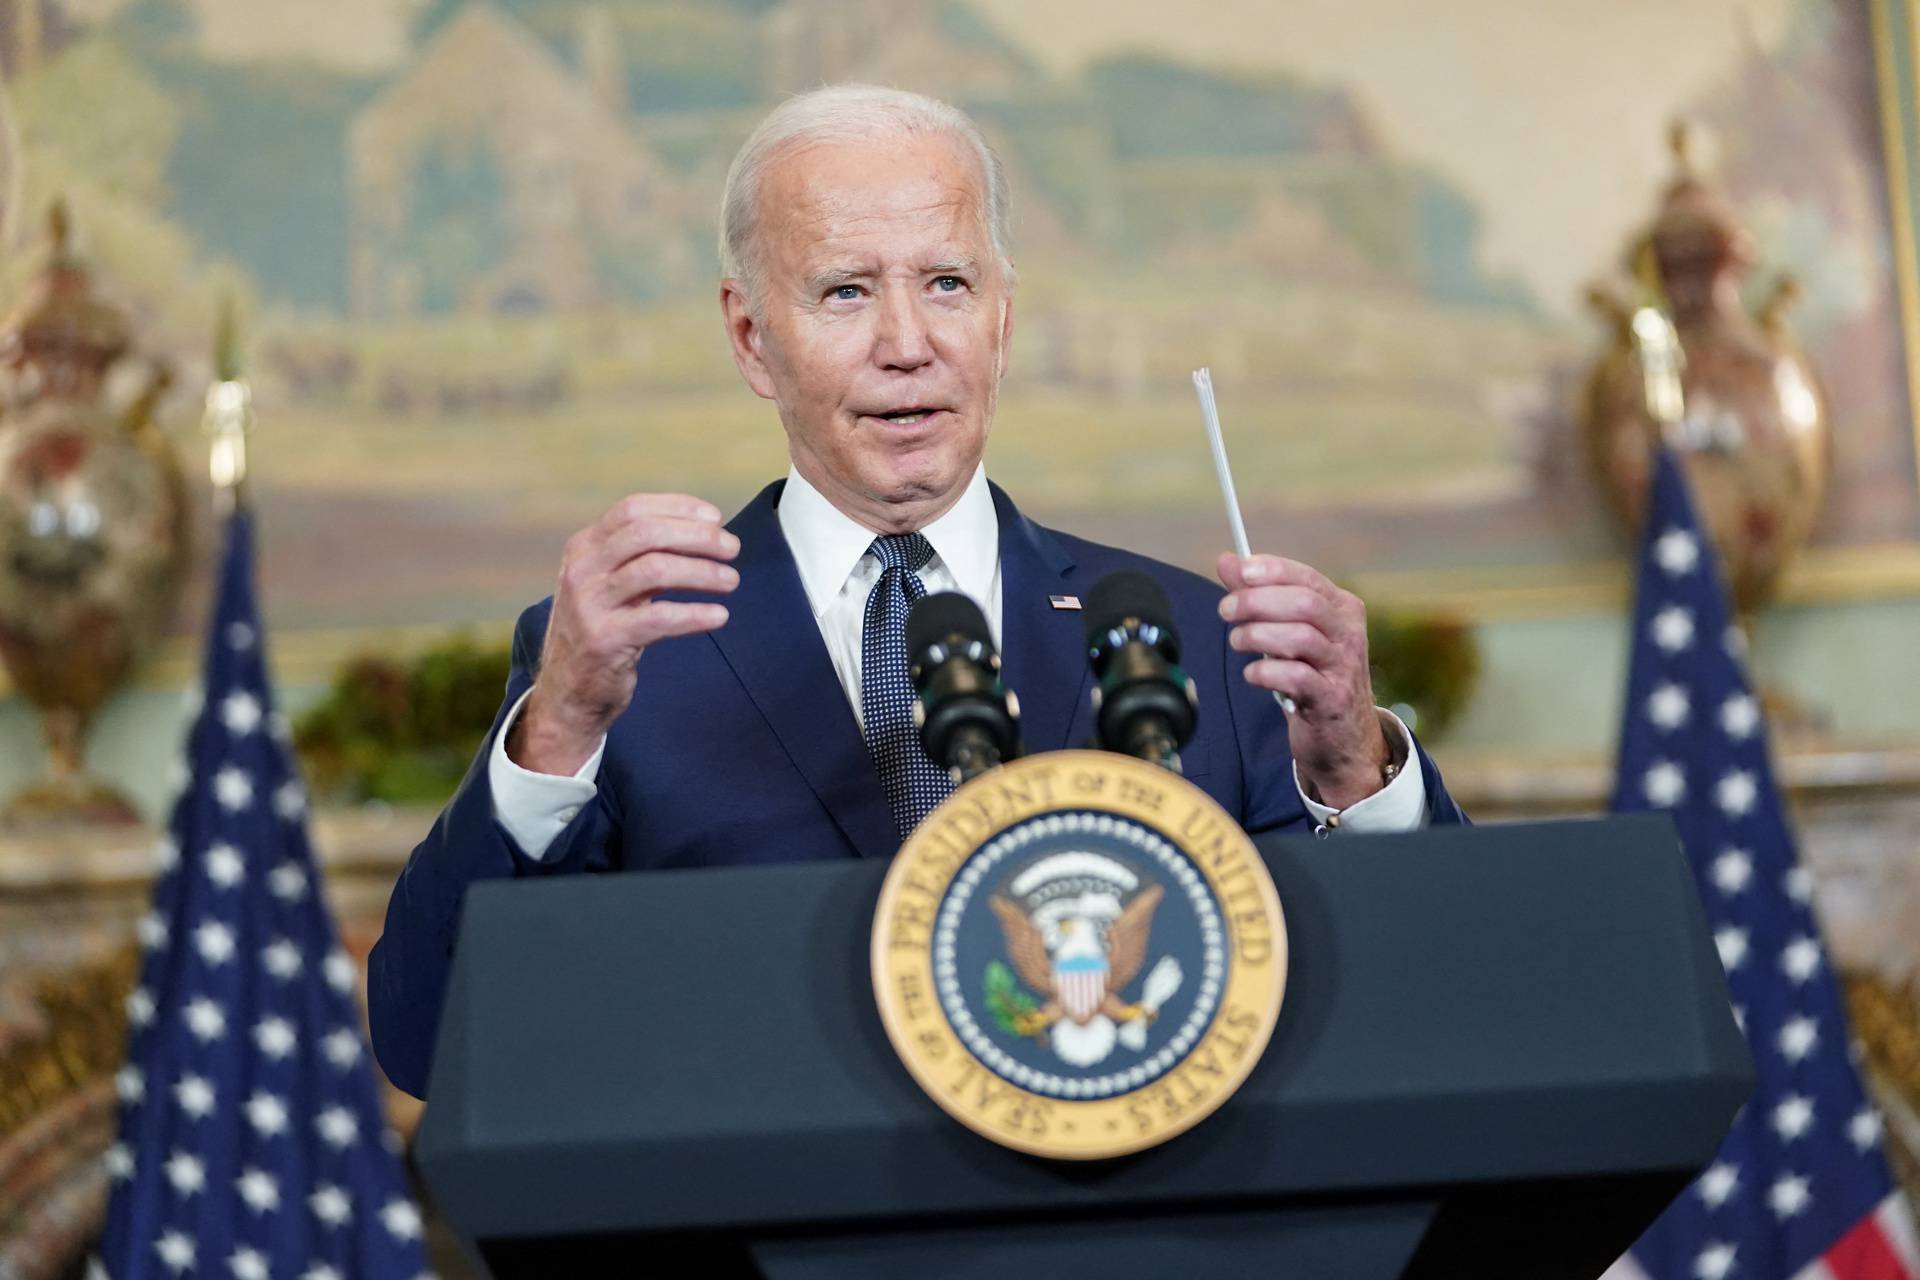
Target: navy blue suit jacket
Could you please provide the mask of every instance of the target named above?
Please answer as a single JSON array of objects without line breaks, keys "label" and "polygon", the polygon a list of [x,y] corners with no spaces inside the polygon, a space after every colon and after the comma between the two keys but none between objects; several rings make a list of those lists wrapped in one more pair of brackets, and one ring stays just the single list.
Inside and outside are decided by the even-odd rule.
[{"label": "navy blue suit jacket", "polygon": [[[714,633],[658,644],[642,656],[633,703],[612,726],[597,778],[598,791],[538,860],[527,857],[494,818],[488,766],[491,733],[453,798],[407,863],[392,892],[384,933],[369,958],[370,1015],[375,1054],[396,1086],[423,1097],[465,888],[480,879],[891,856],[900,844],[879,780],[817,626],[775,511],[784,481],[765,488],[728,526],[740,539],[740,584],[729,598],[730,622]],[[1285,722],[1271,694],[1248,685],[1240,673],[1250,657],[1231,651],[1216,607],[1223,589],[1196,575],[1128,552],[1048,530],[1026,519],[996,485],[1003,597],[1003,671],[1020,698],[1023,741],[1029,753],[1086,745],[1094,735],[1081,612],[1053,609],[1050,594],[1085,594],[1102,576],[1120,569],[1148,570],[1167,590],[1183,642],[1182,664],[1196,682],[1200,712],[1197,734],[1182,754],[1185,773],[1253,833],[1310,827],[1293,779]],[[535,678],[551,600],[527,608],[517,625],[506,697],[493,729]],[[1429,807],[1434,822],[1462,821],[1433,764],[1422,753]]]}]

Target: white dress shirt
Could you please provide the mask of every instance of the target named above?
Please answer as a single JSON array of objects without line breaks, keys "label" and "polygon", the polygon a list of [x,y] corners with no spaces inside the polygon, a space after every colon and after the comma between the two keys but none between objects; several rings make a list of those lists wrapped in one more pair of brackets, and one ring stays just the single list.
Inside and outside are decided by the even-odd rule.
[{"label": "white dress shirt", "polygon": [[[797,472],[791,469],[776,513],[834,668],[857,720],[861,717],[861,658],[865,603],[883,568],[867,550],[877,535],[837,509]],[[935,553],[918,574],[929,594],[958,589],[981,606],[997,648],[1002,640],[1002,594],[997,515],[982,466],[951,510],[920,531]],[[588,760],[571,776],[539,774],[522,768],[507,756],[504,743],[526,700],[524,693],[508,714],[493,742],[488,768],[496,818],[526,855],[538,860],[597,791],[595,782],[605,747],[604,737]],[[1429,817],[1421,765],[1408,730],[1396,717],[1384,712],[1405,740],[1407,760],[1398,775],[1380,791],[1340,812],[1302,795],[1304,805],[1322,828],[1338,812],[1338,831],[1362,833],[1412,830],[1425,825]]]}]

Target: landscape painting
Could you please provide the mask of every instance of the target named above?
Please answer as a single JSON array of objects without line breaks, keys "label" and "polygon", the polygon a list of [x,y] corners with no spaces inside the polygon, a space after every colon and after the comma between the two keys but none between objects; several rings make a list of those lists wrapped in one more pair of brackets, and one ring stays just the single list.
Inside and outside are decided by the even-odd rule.
[{"label": "landscape painting", "polygon": [[281,629],[503,622],[548,591],[563,539],[629,490],[686,489],[733,508],[786,468],[774,413],[739,384],[718,326],[714,216],[727,161],[756,119],[787,93],[842,79],[894,84],[952,99],[979,118],[1010,170],[1019,283],[1014,356],[987,460],[991,473],[1040,519],[1201,568],[1228,540],[1188,371],[1210,365],[1254,541],[1340,573],[1462,583],[1618,561],[1624,544],[1584,467],[1573,409],[1583,369],[1608,336],[1583,299],[1591,283],[1624,279],[1623,258],[1674,172],[1665,134],[1676,117],[1701,125],[1715,173],[1761,249],[1749,287],[1756,300],[1786,271],[1804,286],[1791,322],[1831,392],[1837,492],[1815,536],[1821,548],[1911,549],[1920,523],[1869,8],[1849,0],[1715,0],[1711,3],[1364,0],[1218,4],[1189,20],[1132,0],[634,0],[4,0],[0,38],[11,118],[5,282],[16,297],[42,257],[44,209],[64,196],[102,289],[132,309],[142,343],[180,373],[167,421],[195,470],[205,450],[195,426],[220,300],[238,299],[260,421],[252,445],[270,611]]}]

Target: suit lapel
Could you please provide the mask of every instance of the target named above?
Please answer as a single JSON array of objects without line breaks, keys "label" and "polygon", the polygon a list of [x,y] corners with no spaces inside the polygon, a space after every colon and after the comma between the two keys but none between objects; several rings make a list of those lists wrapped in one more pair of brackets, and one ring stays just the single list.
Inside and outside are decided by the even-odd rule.
[{"label": "suit lapel", "polygon": [[784,480],[765,488],[728,526],[741,541],[738,588],[722,601],[731,608],[730,622],[710,635],[783,747],[855,851],[864,857],[891,857],[900,843],[877,773],[815,621],[790,550],[778,523],[776,508]]},{"label": "suit lapel", "polygon": [[1085,701],[1090,670],[1084,654],[1083,613],[1053,608],[1046,598],[1071,590],[1075,562],[1057,538],[1022,515],[1000,487],[990,485],[998,516],[1002,585],[1002,641],[1003,677],[1020,698],[1022,738],[1028,754],[1074,746],[1068,739]]}]

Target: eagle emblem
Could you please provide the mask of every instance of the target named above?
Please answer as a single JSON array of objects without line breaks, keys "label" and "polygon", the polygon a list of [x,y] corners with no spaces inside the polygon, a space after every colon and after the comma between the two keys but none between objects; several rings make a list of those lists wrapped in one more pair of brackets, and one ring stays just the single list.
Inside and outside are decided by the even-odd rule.
[{"label": "eagle emblem", "polygon": [[1138,1053],[1145,1048],[1148,1030],[1162,1005],[1176,993],[1183,979],[1177,959],[1165,955],[1149,974],[1136,1003],[1123,998],[1147,959],[1153,916],[1165,893],[1158,883],[1144,882],[1137,870],[1107,855],[1075,851],[1049,855],[1014,876],[989,902],[1001,926],[1011,970],[1001,961],[990,962],[986,978],[987,1003],[1001,1029],[1048,1044],[1063,1061],[1081,1068],[1102,1062],[1119,1045]]}]

